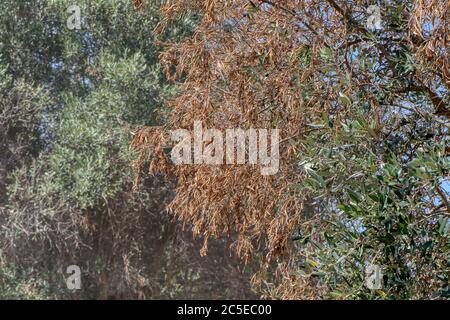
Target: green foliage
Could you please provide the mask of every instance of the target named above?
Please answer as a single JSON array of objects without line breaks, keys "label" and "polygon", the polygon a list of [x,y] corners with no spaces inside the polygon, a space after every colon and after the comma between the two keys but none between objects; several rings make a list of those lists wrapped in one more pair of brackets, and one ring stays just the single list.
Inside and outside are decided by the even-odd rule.
[{"label": "green foliage", "polygon": [[52,293],[49,289],[50,287],[49,282],[45,280],[42,274],[37,277],[29,270],[21,271],[22,274],[19,274],[21,268],[7,267],[0,267],[0,279],[1,299],[18,300],[24,299],[39,300],[51,297],[56,297],[55,292]]},{"label": "green foliage", "polygon": [[[131,192],[133,176],[131,168],[133,156],[128,144],[134,130],[145,125],[157,125],[162,121],[154,115],[164,107],[164,100],[175,92],[176,88],[166,82],[158,62],[159,49],[154,41],[153,30],[159,21],[159,1],[147,1],[142,10],[136,10],[131,1],[77,1],[81,8],[82,30],[70,30],[66,24],[69,14],[66,10],[74,1],[33,0],[17,2],[10,0],[0,2],[0,143],[4,151],[0,157],[0,194],[0,298],[36,299],[55,298],[144,298],[191,297],[197,294],[208,294],[210,287],[207,267],[223,267],[214,261],[203,267],[194,243],[185,244],[186,236],[172,223],[164,209],[165,200],[170,196],[170,185],[165,185],[158,179],[144,179],[140,192]],[[78,264],[83,272],[82,291],[70,293],[65,286],[65,268],[72,264]],[[186,16],[172,26],[162,38],[180,39],[195,28],[195,20]],[[198,290],[186,289],[195,282]],[[185,274],[186,261],[189,261],[190,271]],[[172,272],[177,275],[166,281]],[[219,295],[234,294],[220,291]]]},{"label": "green foliage", "polygon": [[[328,119],[324,119],[321,127],[304,142],[304,156],[300,162],[308,177],[303,186],[309,190],[316,207],[312,219],[317,219],[317,224],[303,231],[297,242],[298,249],[308,251],[308,259],[315,261],[314,267],[306,263],[301,270],[328,288],[326,296],[330,298],[397,299],[448,297],[449,254],[450,235],[448,230],[450,223],[445,202],[447,197],[443,183],[450,172],[450,162],[446,152],[446,139],[411,140],[408,136],[418,138],[420,134],[417,124],[420,120],[412,115],[401,117],[400,122],[396,116],[386,120],[386,128],[378,130],[375,121],[368,122],[357,116],[346,121],[341,128],[332,128]],[[383,289],[371,290],[366,287],[365,271],[369,264],[381,265],[383,276]],[[428,124],[430,130],[438,124]]]},{"label": "green foliage", "polygon": [[124,184],[130,181],[131,172],[128,164],[132,160],[128,147],[130,133],[125,129],[147,124],[154,119],[153,112],[162,104],[161,97],[171,89],[159,83],[159,71],[157,67],[152,70],[147,69],[144,58],[139,54],[118,59],[111,55],[105,53],[100,56],[97,71],[102,80],[93,87],[88,95],[80,98],[69,92],[62,94],[62,109],[49,124],[53,129],[52,134],[57,142],[52,147],[52,152],[41,159],[47,166],[51,175],[45,175],[41,197],[50,198],[55,197],[82,209],[94,206],[105,199],[112,198],[122,190]]}]

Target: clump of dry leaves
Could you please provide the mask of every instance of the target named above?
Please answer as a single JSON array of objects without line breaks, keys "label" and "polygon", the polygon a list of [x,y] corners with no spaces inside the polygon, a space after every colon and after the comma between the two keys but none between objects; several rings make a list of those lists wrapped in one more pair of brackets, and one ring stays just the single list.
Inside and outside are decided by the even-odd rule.
[{"label": "clump of dry leaves", "polygon": [[[176,195],[168,207],[184,224],[192,226],[193,234],[205,236],[205,244],[202,252],[206,253],[209,238],[236,234],[235,248],[241,257],[248,260],[260,245],[263,250],[266,264],[289,255],[289,240],[302,221],[302,210],[307,194],[296,191],[295,187],[304,180],[304,171],[299,167],[298,154],[302,152],[301,139],[315,128],[309,125],[332,113],[336,130],[350,110],[348,99],[374,79],[355,62],[355,48],[373,52],[388,61],[386,48],[378,44],[364,44],[369,33],[364,24],[366,17],[367,1],[307,0],[254,1],[246,0],[172,0],[162,7],[165,18],[155,32],[162,32],[167,25],[187,13],[197,12],[202,17],[195,34],[180,43],[165,43],[161,59],[168,79],[180,82],[180,91],[168,104],[168,123],[163,127],[142,129],[135,137],[133,147],[141,153],[135,168],[140,168],[148,151],[153,154],[150,172],[163,171],[177,178]],[[182,128],[192,130],[194,121],[202,121],[204,127],[221,129],[234,128],[280,128],[280,171],[274,176],[261,176],[258,166],[238,165],[190,165],[172,166],[164,150],[169,144],[163,134],[169,130]],[[423,62],[424,70],[417,69],[418,86],[408,90],[429,90],[430,99],[440,99],[426,85],[439,73],[447,86],[449,81],[447,38],[448,3],[444,1],[418,1],[411,14],[404,12],[410,19],[410,29],[405,31],[407,45],[413,46],[418,60]],[[288,264],[280,263],[279,275],[286,280],[279,297],[300,297],[314,298],[318,293],[303,291],[310,285],[294,280],[287,275]],[[423,20],[440,25],[429,35],[424,35]],[[378,103],[372,94],[365,97],[376,110]],[[333,65],[333,72],[324,71],[325,65]],[[395,36],[387,26],[385,31],[387,36]]]}]

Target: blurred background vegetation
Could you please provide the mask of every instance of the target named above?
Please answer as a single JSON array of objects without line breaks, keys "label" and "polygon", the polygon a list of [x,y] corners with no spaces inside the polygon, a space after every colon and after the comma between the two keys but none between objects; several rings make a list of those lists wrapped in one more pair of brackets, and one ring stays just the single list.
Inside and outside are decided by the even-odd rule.
[{"label": "blurred background vegetation", "polygon": [[[149,298],[237,298],[254,297],[242,264],[229,252],[224,241],[216,241],[211,256],[200,258],[198,240],[193,240],[190,233],[182,231],[179,225],[171,220],[163,208],[171,195],[171,186],[157,177],[144,179],[138,192],[132,192],[133,173],[131,167],[133,155],[128,146],[135,127],[159,124],[156,114],[164,108],[164,100],[178,89],[166,83],[158,62],[159,47],[154,42],[152,32],[159,20],[159,1],[149,1],[137,9],[130,0],[106,1],[62,1],[42,0],[20,1],[7,0],[0,3],[0,186],[0,298],[110,299]],[[164,40],[177,41],[192,33],[197,22],[192,16],[175,22],[163,36]],[[82,290],[72,292],[66,289],[66,267],[72,264],[79,265],[82,271]],[[69,30],[67,20],[72,13],[65,10],[73,3],[81,7],[82,26],[80,30]]]}]

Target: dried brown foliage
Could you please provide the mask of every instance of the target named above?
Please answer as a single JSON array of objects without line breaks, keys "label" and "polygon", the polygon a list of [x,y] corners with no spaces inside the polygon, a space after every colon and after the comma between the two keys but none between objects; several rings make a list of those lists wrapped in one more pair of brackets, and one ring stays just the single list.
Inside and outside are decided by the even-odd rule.
[{"label": "dried brown foliage", "polygon": [[[448,41],[448,33],[450,14],[450,6],[448,1],[429,0],[427,1],[417,1],[412,14],[410,15],[409,28],[411,45],[415,52],[417,57],[424,62],[430,62],[432,67],[427,72],[435,72],[442,75],[443,82],[449,87],[450,83]],[[433,80],[433,76],[431,76],[430,80]]]},{"label": "dried brown foliage", "polygon": [[445,107],[445,102],[435,93],[429,88],[434,82],[437,74],[442,81],[443,85],[450,89],[450,81],[449,44],[448,34],[450,15],[450,6],[449,1],[423,0],[416,2],[413,12],[410,16],[409,27],[409,42],[416,57],[423,67],[419,71],[417,75],[425,85],[416,89],[419,91],[425,91],[430,97],[436,109],[436,114],[445,116],[450,119],[450,113],[449,109]]},{"label": "dried brown foliage", "polygon": [[[192,225],[194,234],[205,236],[204,254],[210,237],[219,237],[225,234],[237,234],[235,245],[239,255],[248,260],[261,243],[267,263],[289,254],[289,238],[302,222],[302,208],[308,194],[297,192],[295,186],[303,180],[304,174],[298,164],[298,154],[302,152],[301,140],[315,128],[307,125],[332,112],[336,129],[349,112],[348,104],[338,98],[363,92],[374,110],[373,117],[377,119],[378,102],[366,86],[386,89],[355,62],[354,47],[370,52],[386,62],[385,77],[396,73],[389,52],[383,44],[365,44],[370,33],[364,25],[368,3],[364,1],[306,0],[255,1],[241,0],[227,1],[213,0],[193,1],[173,0],[162,7],[165,18],[155,32],[160,32],[173,20],[189,11],[201,13],[202,20],[193,36],[180,43],[166,43],[161,59],[168,79],[175,81],[182,79],[181,92],[169,102],[168,122],[164,128],[153,129],[145,128],[136,135],[133,146],[141,155],[136,168],[140,167],[149,149],[154,155],[151,167],[152,173],[159,168],[172,173],[177,179],[176,195],[168,208],[184,223]],[[185,128],[191,130],[195,120],[201,120],[204,127],[221,129],[232,128],[280,128],[280,172],[272,176],[261,176],[257,166],[224,165],[220,166],[193,165],[173,166],[165,158],[163,132],[168,129]],[[437,110],[445,110],[444,103],[430,87],[430,81],[440,81],[448,85],[448,55],[447,34],[449,6],[447,1],[418,1],[412,12],[403,12],[410,20],[409,30],[385,30],[387,37],[401,36],[422,65],[414,76],[414,86],[409,86],[396,93],[399,98],[412,91],[419,91],[429,96]],[[284,274],[288,264],[283,264],[278,272],[285,281],[279,297],[316,297],[317,293],[304,291],[309,286]],[[438,25],[431,35],[424,35],[423,26],[424,18]],[[322,68],[327,64],[332,64],[336,73],[325,73]]]},{"label": "dried brown foliage", "polygon": [[133,5],[137,10],[141,10],[143,8],[144,2],[143,0],[132,0]]}]

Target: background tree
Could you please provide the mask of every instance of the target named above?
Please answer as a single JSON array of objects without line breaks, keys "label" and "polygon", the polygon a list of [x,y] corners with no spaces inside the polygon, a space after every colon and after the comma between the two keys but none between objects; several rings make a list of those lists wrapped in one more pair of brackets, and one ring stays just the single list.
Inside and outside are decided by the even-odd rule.
[{"label": "background tree", "polygon": [[[155,43],[151,33],[159,21],[159,1],[141,1],[139,7],[132,1],[68,1],[32,0],[26,1],[2,1],[0,5],[0,121],[1,125],[0,142],[2,148],[0,174],[0,298],[163,298],[172,297],[197,298],[252,296],[238,265],[220,242],[216,243],[216,254],[207,259],[200,259],[197,244],[174,224],[164,210],[164,202],[171,197],[170,184],[166,185],[158,178],[143,179],[139,192],[132,192],[133,176],[129,144],[134,128],[161,123],[154,113],[165,106],[163,101],[176,91],[176,87],[166,83],[158,62],[159,47]],[[177,20],[163,35],[164,40],[177,41],[191,33],[196,24],[195,16]],[[82,291],[73,293],[67,290],[65,282],[67,265],[78,264],[83,272]],[[81,8],[81,30],[71,30],[66,24],[71,13],[66,8],[75,4]],[[226,272],[232,275],[226,278],[217,276]]]}]

